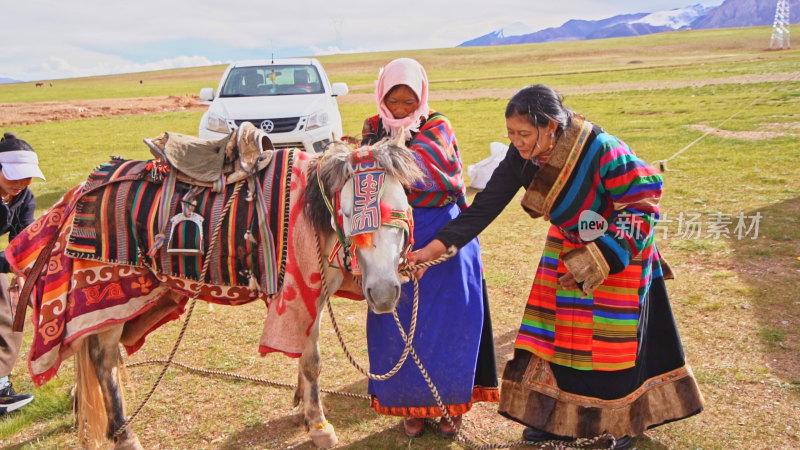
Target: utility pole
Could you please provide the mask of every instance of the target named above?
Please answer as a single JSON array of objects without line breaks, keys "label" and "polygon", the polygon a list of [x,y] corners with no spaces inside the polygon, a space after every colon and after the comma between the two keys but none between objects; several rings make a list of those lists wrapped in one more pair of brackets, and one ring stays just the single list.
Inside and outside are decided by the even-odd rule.
[{"label": "utility pole", "polygon": [[789,21],[790,17],[789,0],[778,0],[776,10],[771,39],[769,49],[787,49],[791,48],[790,42]]}]

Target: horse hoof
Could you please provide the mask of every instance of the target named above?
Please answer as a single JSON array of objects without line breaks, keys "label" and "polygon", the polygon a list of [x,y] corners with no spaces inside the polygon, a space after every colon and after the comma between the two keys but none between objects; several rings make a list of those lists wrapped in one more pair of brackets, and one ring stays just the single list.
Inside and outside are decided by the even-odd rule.
[{"label": "horse hoof", "polygon": [[335,433],[334,427],[326,421],[324,424],[314,425],[310,428],[310,434],[312,441],[317,448],[332,448],[338,444],[338,439]]}]

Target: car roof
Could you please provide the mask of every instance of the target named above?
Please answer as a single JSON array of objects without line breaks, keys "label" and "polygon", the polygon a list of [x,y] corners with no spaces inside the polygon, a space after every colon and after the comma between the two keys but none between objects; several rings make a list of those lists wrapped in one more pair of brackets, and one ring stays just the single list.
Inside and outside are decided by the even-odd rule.
[{"label": "car roof", "polygon": [[314,58],[277,58],[273,59],[263,59],[239,61],[230,64],[231,67],[241,67],[283,65],[319,65],[318,61]]}]

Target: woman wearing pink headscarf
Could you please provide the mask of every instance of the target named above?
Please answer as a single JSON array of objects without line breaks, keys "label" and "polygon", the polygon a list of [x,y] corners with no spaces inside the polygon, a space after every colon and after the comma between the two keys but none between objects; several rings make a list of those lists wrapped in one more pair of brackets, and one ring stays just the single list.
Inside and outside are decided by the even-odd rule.
[{"label": "woman wearing pink headscarf", "polygon": [[[474,401],[498,401],[497,378],[490,317],[478,241],[474,239],[448,261],[430,268],[420,283],[419,308],[414,348],[454,422],[456,428],[460,427],[462,415],[470,409]],[[366,119],[362,133],[362,145],[372,144],[386,137],[395,137],[402,131],[424,174],[424,180],[408,191],[415,221],[414,242],[416,247],[422,247],[432,240],[440,228],[466,208],[466,200],[462,161],[453,129],[446,116],[430,109],[428,102],[428,80],[424,68],[414,59],[400,58],[389,63],[381,70],[376,86],[377,115]],[[382,414],[404,417],[404,431],[410,437],[420,436],[424,430],[424,418],[442,417],[442,412],[417,365],[410,357],[395,375],[384,381],[369,381],[373,409]],[[367,322],[368,348],[372,373],[385,373],[395,366],[405,346],[392,316],[368,313]],[[413,298],[413,283],[405,283],[397,311],[405,330],[409,328]],[[439,434],[452,438],[457,431],[443,418],[439,423]]]}]

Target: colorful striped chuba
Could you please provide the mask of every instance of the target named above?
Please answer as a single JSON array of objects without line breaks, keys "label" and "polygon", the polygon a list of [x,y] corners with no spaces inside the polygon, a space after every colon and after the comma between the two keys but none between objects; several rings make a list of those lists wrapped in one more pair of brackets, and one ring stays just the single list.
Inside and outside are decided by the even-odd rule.
[{"label": "colorful striped chuba", "polygon": [[[550,213],[551,226],[530,294],[515,347],[528,351],[548,361],[581,370],[620,370],[634,366],[638,350],[637,331],[640,304],[646,294],[653,276],[661,276],[660,260],[653,238],[653,228],[658,219],[662,179],[655,169],[642,162],[627,145],[613,136],[601,132],[585,146],[563,189],[556,200]],[[562,290],[557,280],[568,272],[561,259],[564,254],[589,243],[581,239],[581,214],[589,210],[606,220],[607,230],[594,242],[616,258],[624,269],[610,275],[592,294],[582,298],[579,290]]]}]

